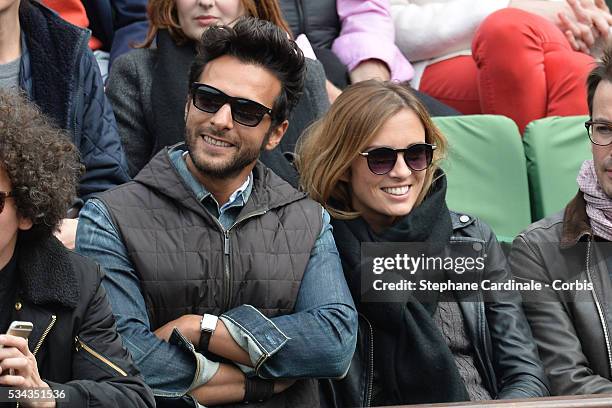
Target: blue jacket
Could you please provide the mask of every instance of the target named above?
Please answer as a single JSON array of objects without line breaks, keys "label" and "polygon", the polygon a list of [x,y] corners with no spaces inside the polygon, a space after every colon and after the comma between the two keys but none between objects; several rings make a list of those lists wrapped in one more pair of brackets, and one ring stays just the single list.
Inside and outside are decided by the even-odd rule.
[{"label": "blue jacket", "polygon": [[125,157],[117,130],[113,111],[105,96],[102,81],[96,61],[88,46],[89,32],[67,23],[50,10],[35,2],[23,2],[20,8],[19,17],[22,30],[22,54],[20,70],[20,86],[34,103],[59,126],[68,131],[72,141],[80,150],[82,162],[86,170],[80,181],[78,193],[80,199],[86,200],[94,194],[129,181]]},{"label": "blue jacket", "polygon": [[102,41],[104,45],[104,49],[110,52],[110,60],[111,64],[117,57],[131,49],[130,45],[134,43],[140,43],[144,41],[148,29],[147,8],[148,0],[83,0],[90,23],[89,27],[92,31],[94,36]]}]

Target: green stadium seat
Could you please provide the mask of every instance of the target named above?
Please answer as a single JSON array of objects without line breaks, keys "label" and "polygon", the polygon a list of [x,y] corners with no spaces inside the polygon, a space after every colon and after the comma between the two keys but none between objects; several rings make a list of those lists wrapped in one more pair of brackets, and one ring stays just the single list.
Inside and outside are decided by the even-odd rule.
[{"label": "green stadium seat", "polygon": [[447,202],[450,209],[479,217],[490,225],[500,241],[509,243],[521,231],[531,223],[531,216],[525,156],[519,131],[515,123],[504,116],[490,115],[466,115],[451,117],[435,117],[434,121],[448,139],[449,147],[447,158],[442,165],[447,174],[448,180]]},{"label": "green stadium seat", "polygon": [[531,122],[525,129],[523,141],[527,162],[533,222],[560,211],[576,193],[578,189],[576,178],[581,165],[583,161],[592,157],[590,147],[590,143],[583,123],[588,120],[588,116],[572,116],[570,117],[549,117]]}]

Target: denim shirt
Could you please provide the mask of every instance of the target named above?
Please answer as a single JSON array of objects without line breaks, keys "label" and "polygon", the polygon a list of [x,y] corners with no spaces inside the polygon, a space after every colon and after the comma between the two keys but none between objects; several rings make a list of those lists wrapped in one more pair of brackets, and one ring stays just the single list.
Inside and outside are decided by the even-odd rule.
[{"label": "denim shirt", "polygon": [[[263,378],[308,378],[341,377],[346,373],[355,347],[357,328],[357,313],[344,277],[331,229],[329,214],[323,210],[322,230],[311,252],[292,314],[268,318],[250,305],[242,305],[223,313],[220,317],[236,341],[249,355],[257,375]],[[196,359],[181,348],[158,339],[151,330],[139,279],[119,234],[112,222],[108,211],[100,200],[90,199],[81,211],[77,234],[76,251],[97,260],[105,268],[104,284],[117,321],[117,327],[148,385],[160,396],[183,396],[197,384]],[[185,164],[182,150],[170,151],[172,161],[181,176],[207,209],[215,203],[212,196],[191,174]],[[233,222],[238,211],[248,200],[253,184],[251,178],[232,195],[233,200],[216,209],[221,224],[225,227]]]}]

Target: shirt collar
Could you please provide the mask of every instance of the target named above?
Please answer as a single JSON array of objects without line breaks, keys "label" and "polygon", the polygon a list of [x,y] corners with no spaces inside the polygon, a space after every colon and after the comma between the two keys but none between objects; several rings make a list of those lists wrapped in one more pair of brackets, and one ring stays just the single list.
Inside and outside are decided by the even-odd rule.
[{"label": "shirt collar", "polygon": [[209,197],[215,201],[220,212],[231,206],[244,206],[248,200],[252,190],[253,182],[252,171],[248,176],[245,182],[236,190],[231,194],[228,202],[219,207],[218,203],[212,194],[192,175],[187,166],[185,159],[188,152],[176,147],[169,153],[171,161],[187,185],[194,193],[198,201],[201,202]]}]

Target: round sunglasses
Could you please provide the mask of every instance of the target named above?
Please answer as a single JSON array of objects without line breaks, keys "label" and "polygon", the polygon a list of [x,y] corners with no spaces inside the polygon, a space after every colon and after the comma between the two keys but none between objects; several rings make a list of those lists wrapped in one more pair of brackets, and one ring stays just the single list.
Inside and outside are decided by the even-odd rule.
[{"label": "round sunglasses", "polygon": [[371,172],[377,175],[383,175],[388,173],[394,168],[397,161],[398,153],[403,153],[403,157],[406,164],[412,171],[423,171],[431,165],[433,157],[433,152],[437,146],[432,144],[422,143],[418,143],[402,149],[396,149],[388,147],[384,147],[376,148],[366,152],[358,153],[362,156],[366,157],[368,166]]},{"label": "round sunglasses", "polygon": [[191,87],[191,95],[194,107],[200,110],[209,113],[216,113],[220,108],[226,104],[230,104],[232,117],[233,121],[248,127],[254,127],[258,125],[266,114],[271,115],[273,110],[263,105],[249,99],[234,97],[228,95],[212,86],[200,83],[193,83]]}]

